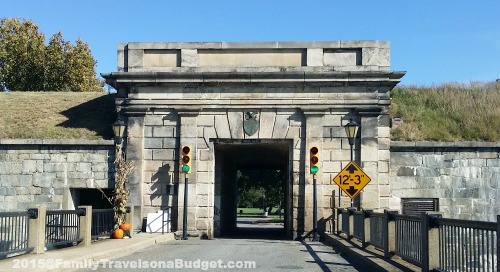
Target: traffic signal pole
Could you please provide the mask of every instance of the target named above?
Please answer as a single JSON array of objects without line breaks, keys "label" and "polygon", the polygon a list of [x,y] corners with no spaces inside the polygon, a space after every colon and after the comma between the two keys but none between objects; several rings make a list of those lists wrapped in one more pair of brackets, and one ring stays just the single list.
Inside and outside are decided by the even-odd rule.
[{"label": "traffic signal pole", "polygon": [[319,157],[319,148],[316,146],[311,146],[309,150],[310,150],[310,172],[313,176],[313,241],[318,241],[317,230],[317,188],[316,175],[319,171],[320,164]]},{"label": "traffic signal pole", "polygon": [[186,172],[185,177],[185,183],[184,194],[184,198],[183,221],[183,231],[182,240],[187,240],[187,218],[188,212],[187,214],[188,200],[188,176]]},{"label": "traffic signal pole", "polygon": [[317,188],[316,176],[317,175],[313,174],[313,241],[318,241],[317,234],[317,197],[316,186]]},{"label": "traffic signal pole", "polygon": [[183,221],[183,231],[182,240],[187,240],[187,220],[188,212],[187,214],[188,204],[188,185],[189,181],[188,179],[188,175],[191,171],[191,147],[186,145],[187,146],[183,146],[181,150],[182,154],[182,171],[185,175],[185,179],[184,200]]}]

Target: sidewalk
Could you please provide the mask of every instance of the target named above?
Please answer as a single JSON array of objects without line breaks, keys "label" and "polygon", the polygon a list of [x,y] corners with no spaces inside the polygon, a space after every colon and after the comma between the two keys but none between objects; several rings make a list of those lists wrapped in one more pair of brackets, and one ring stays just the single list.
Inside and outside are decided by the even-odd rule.
[{"label": "sidewalk", "polygon": [[[89,264],[93,262],[95,263],[102,259],[112,259],[124,256],[153,245],[175,240],[174,233],[159,234],[155,233],[138,233],[133,235],[131,239],[107,239],[94,242],[89,246],[77,246],[54,250],[47,251],[43,254],[26,254],[2,260],[0,260],[0,271],[4,272],[17,271],[49,271],[53,272],[60,271],[71,271],[71,269],[64,267],[62,262],[71,263]],[[48,268],[49,265],[53,267]]]},{"label": "sidewalk", "polygon": [[344,253],[364,266],[371,269],[370,271],[382,271],[397,272],[410,272],[421,271],[421,268],[409,263],[404,261],[397,257],[394,257],[389,260],[383,258],[382,253],[378,254],[361,249],[357,247],[352,243],[334,235],[326,234],[324,243],[331,246],[335,249],[340,251]]}]

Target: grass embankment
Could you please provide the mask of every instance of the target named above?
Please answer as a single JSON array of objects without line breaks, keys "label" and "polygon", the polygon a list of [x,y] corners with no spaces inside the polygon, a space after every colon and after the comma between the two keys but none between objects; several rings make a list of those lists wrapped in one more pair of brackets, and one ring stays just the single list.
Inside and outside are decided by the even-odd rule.
[{"label": "grass embankment", "polygon": [[[402,118],[404,122],[401,126],[393,127],[391,133],[392,140],[411,141],[500,141],[500,82],[488,83],[452,84],[446,84],[430,87],[400,86],[395,88],[391,93],[392,101],[391,116]],[[113,135],[111,125],[116,119],[114,100],[114,95],[103,93],[83,93],[61,92],[45,93],[15,92],[5,93],[0,91],[0,138],[25,139],[111,139]]]},{"label": "grass embankment", "polygon": [[422,87],[408,86],[396,87],[391,94],[392,99],[391,116],[403,118],[403,124],[392,128],[391,135],[392,140],[417,141],[500,141],[500,82],[489,82],[491,83],[447,84],[431,87]]},{"label": "grass embankment", "polygon": [[51,92],[0,92],[0,139],[87,139],[91,140],[102,139],[111,139],[113,135],[111,124],[116,120],[114,96],[103,92],[95,93]]}]

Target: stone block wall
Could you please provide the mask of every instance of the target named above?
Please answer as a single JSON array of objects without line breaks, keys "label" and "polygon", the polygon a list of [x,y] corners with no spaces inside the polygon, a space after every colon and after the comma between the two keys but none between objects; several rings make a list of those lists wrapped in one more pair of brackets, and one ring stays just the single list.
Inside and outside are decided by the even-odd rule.
[{"label": "stone block wall", "polygon": [[391,189],[391,209],[401,210],[401,198],[439,198],[439,211],[444,213],[444,217],[470,220],[491,221],[496,221],[496,215],[500,214],[500,143],[470,142],[444,143],[435,142],[392,142],[391,147],[390,185]]},{"label": "stone block wall", "polygon": [[[291,210],[292,224],[296,230],[299,226],[307,230],[312,228],[312,202],[313,179],[309,173],[308,148],[313,145],[320,147],[321,166],[318,175],[318,215],[322,221],[330,217],[334,206],[338,206],[338,188],[331,180],[350,160],[350,148],[343,126],[352,118],[363,126],[355,148],[355,160],[362,161],[361,166],[373,181],[363,191],[361,195],[362,207],[368,209],[388,209],[389,197],[388,183],[389,161],[389,128],[384,126],[387,115],[377,116],[359,116],[343,110],[321,112],[278,109],[255,109],[261,127],[252,137],[243,132],[244,109],[218,110],[214,109],[200,112],[157,110],[143,116],[143,159],[142,178],[135,182],[143,188],[142,199],[138,199],[134,206],[142,206],[142,215],[162,209],[171,209],[177,219],[177,229],[181,229],[183,209],[182,205],[184,196],[184,175],[179,173],[180,145],[191,145],[193,152],[192,172],[197,174],[189,176],[188,195],[188,221],[189,231],[209,232],[214,229],[218,236],[219,218],[217,212],[220,207],[220,186],[221,178],[216,176],[214,149],[214,143],[217,139],[230,140],[257,140],[268,143],[279,141],[290,141],[291,146],[289,158]],[[178,195],[167,195],[167,185],[178,185]],[[350,207],[350,199],[343,194],[340,207]],[[332,191],[335,196],[332,200]]]},{"label": "stone block wall", "polygon": [[[439,198],[439,210],[445,217],[471,220],[494,221],[500,212],[500,145],[496,143],[467,142],[463,143],[405,142],[392,142],[389,153],[386,134],[381,127],[375,132],[367,127],[370,121],[364,116],[361,146],[362,152],[356,147],[354,159],[361,158],[363,170],[374,180],[362,191],[361,207],[379,210],[387,208],[401,211],[401,198]],[[112,163],[114,159],[113,141],[49,140],[0,140],[0,211],[23,210],[38,204],[46,204],[50,210],[72,208],[71,188],[113,188]],[[260,111],[261,125],[271,120],[272,126],[264,126],[254,138],[266,139],[281,138],[278,134],[282,131],[284,138],[296,139],[293,143],[291,158],[292,162],[292,174],[294,219],[300,212],[309,215],[312,205],[307,198],[305,207],[299,207],[298,185],[301,179],[301,137],[304,123],[318,117],[324,128],[324,133],[318,140],[321,146],[322,178],[318,191],[320,198],[320,217],[329,217],[331,201],[337,201],[338,188],[331,183],[332,178],[349,160],[349,145],[343,134],[344,114],[333,114],[317,117],[288,112]],[[180,133],[178,123],[179,116],[166,112],[160,114],[147,115],[144,119],[144,153],[144,162],[136,166],[141,170],[142,195],[138,196],[146,213],[168,207],[175,207],[183,200],[167,194],[167,185],[177,183],[179,176],[174,165],[178,159]],[[231,134],[239,133],[228,128],[238,128],[239,118],[231,118],[227,112],[195,115],[197,137],[193,139],[197,158],[193,166],[197,173],[190,188],[190,205],[193,209],[190,217],[197,229],[208,229],[215,215],[212,210],[217,201],[214,195],[214,183],[217,179],[214,174],[213,142],[208,139],[224,138],[231,139]],[[347,207],[350,199],[342,197],[340,206]],[[310,191],[311,180],[306,178],[306,191]],[[374,144],[378,152],[369,152],[369,147]],[[382,121],[373,120],[374,128]],[[129,141],[130,137],[133,128],[129,128]],[[390,161],[384,152],[390,155]]]},{"label": "stone block wall", "polygon": [[[321,167],[315,178],[318,184],[318,220],[329,221],[332,206],[350,207],[350,199],[343,195],[333,204],[332,192],[336,190],[331,180],[350,160],[350,149],[343,126],[353,117],[362,127],[355,146],[355,159],[372,180],[361,195],[362,206],[372,209],[386,209],[389,204],[388,176],[389,154],[389,125],[388,110],[390,103],[389,93],[405,73],[390,70],[390,43],[382,41],[314,41],[310,42],[265,42],[141,43],[126,43],[118,45],[118,72],[101,74],[118,92],[117,103],[119,114],[128,120],[128,140],[127,153],[142,163],[137,165],[131,178],[131,187],[136,197],[131,197],[132,205],[143,213],[170,207],[177,222],[177,230],[181,229],[184,179],[179,170],[180,145],[189,145],[194,149],[192,169],[188,185],[188,231],[201,231],[210,236],[218,223],[219,182],[229,179],[216,171],[214,141],[223,140],[239,141],[254,140],[273,142],[282,141],[289,145],[288,161],[289,179],[287,196],[288,228],[299,235],[312,229],[312,209],[313,175],[309,173],[309,146],[317,146],[321,154]],[[244,132],[243,125],[247,112],[257,113],[260,126],[259,132],[249,136]],[[179,184],[177,196],[165,196],[167,184]]]},{"label": "stone block wall", "polygon": [[272,72],[272,67],[327,67],[332,68],[336,71],[390,71],[390,49],[389,42],[381,41],[320,41],[316,42],[224,42],[183,43],[169,42],[162,43],[134,42],[118,45],[118,72],[165,71],[172,71],[180,67],[211,67],[209,69],[231,67],[241,68],[268,67]]},{"label": "stone block wall", "polygon": [[113,172],[114,148],[113,141],[51,140],[9,140],[1,139],[0,144],[0,211],[8,211],[23,210],[41,204],[47,205],[47,209],[65,209],[74,208],[70,192],[70,188],[95,188],[99,186],[103,188],[113,188]]}]

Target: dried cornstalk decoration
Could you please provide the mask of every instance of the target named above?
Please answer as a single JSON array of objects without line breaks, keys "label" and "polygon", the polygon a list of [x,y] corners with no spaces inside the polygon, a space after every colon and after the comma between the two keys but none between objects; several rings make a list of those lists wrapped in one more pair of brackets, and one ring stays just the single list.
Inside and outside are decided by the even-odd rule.
[{"label": "dried cornstalk decoration", "polygon": [[116,152],[114,164],[115,172],[115,188],[111,197],[111,198],[107,196],[100,186],[96,182],[95,184],[97,188],[113,207],[114,213],[114,220],[115,224],[114,229],[118,229],[120,225],[125,222],[126,207],[130,193],[127,185],[128,177],[133,169],[133,162],[129,161],[126,161],[121,150],[121,145],[116,145]]},{"label": "dried cornstalk decoration", "polygon": [[114,163],[115,173],[115,187],[111,201],[114,208],[114,214],[115,228],[118,228],[121,223],[125,222],[126,206],[128,202],[130,191],[127,185],[128,178],[133,168],[133,162],[126,161],[121,150],[121,145],[116,145],[116,155]]}]

